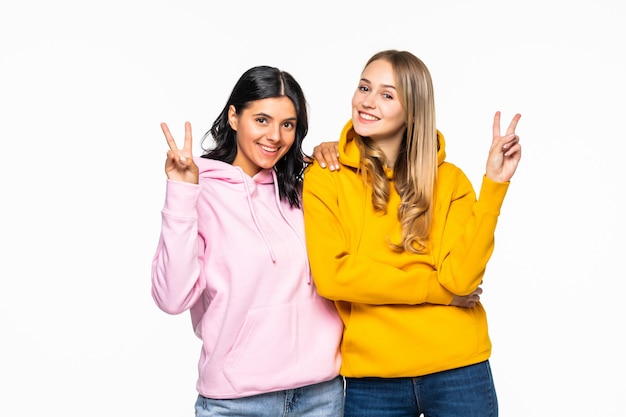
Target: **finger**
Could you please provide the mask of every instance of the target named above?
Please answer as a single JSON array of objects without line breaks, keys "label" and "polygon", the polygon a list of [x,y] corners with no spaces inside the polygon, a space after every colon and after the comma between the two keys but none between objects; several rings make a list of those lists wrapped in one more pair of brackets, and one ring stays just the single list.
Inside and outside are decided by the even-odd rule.
[{"label": "finger", "polygon": [[330,170],[334,170],[337,165],[338,167],[337,152],[337,148],[336,144],[329,142],[323,142],[318,145],[314,147],[313,155],[322,168],[329,166]]},{"label": "finger", "polygon": [[323,158],[323,162],[322,163],[324,167],[328,166],[332,171],[334,167],[334,165],[331,153],[327,148],[322,148],[321,151],[321,157]]},{"label": "finger", "polygon": [[326,168],[326,164],[324,161],[324,157],[320,148],[320,145],[316,145],[318,146],[315,146],[313,152],[313,156],[314,160],[316,160],[322,168]]},{"label": "finger", "polygon": [[167,152],[167,156],[166,163],[171,164],[178,165],[179,163],[179,159],[177,151],[173,150],[171,150]]},{"label": "finger", "polygon": [[191,154],[192,150],[192,134],[191,125],[189,121],[185,122],[185,134],[184,145],[183,149],[186,153]]},{"label": "finger", "polygon": [[178,149],[175,141],[171,134],[169,129],[166,123],[161,123],[160,125],[163,132],[165,136],[167,142],[170,149],[173,150],[177,151]]},{"label": "finger", "polygon": [[495,143],[500,137],[500,119],[501,115],[500,111],[496,111],[495,116],[494,114],[493,129],[493,139],[492,143]]},{"label": "finger", "polygon": [[326,164],[324,163],[322,155],[320,152],[320,151],[317,146],[314,148],[313,149],[313,156],[310,158],[311,162],[316,161],[322,168],[326,168]]},{"label": "finger", "polygon": [[517,154],[519,154],[521,157],[521,145],[518,143],[515,144],[509,148],[507,148],[506,153],[505,151],[504,156],[509,157],[511,157]]},{"label": "finger", "polygon": [[325,149],[324,157],[329,166],[330,170],[333,171],[339,169],[339,165],[337,155],[337,151],[335,147],[331,148],[333,149]]},{"label": "finger", "polygon": [[509,148],[518,143],[520,139],[518,135],[514,135],[512,136],[511,135],[503,137],[509,139],[508,142],[504,143],[503,145],[503,149],[505,149]]},{"label": "finger", "polygon": [[332,154],[333,163],[335,167],[335,168],[337,171],[340,167],[338,159],[339,157],[338,143],[336,141],[334,144],[334,151]]},{"label": "finger", "polygon": [[513,118],[507,130],[506,134],[509,135],[515,133],[515,130],[519,120],[520,120],[521,116],[521,114],[517,113]]}]

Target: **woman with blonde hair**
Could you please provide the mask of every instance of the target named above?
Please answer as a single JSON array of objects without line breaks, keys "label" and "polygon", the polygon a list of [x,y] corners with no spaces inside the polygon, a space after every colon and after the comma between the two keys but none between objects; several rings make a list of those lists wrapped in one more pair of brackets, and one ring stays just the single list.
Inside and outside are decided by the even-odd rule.
[{"label": "woman with blonde hair", "polygon": [[308,167],[304,177],[303,203],[308,251],[314,279],[320,295],[334,301],[344,323],[341,373],[346,379],[345,417],[427,416],[497,416],[497,399],[489,363],[491,347],[485,310],[479,300],[485,270],[494,248],[494,233],[503,200],[521,157],[521,147],[515,131],[520,115],[516,113],[504,134],[500,133],[500,113],[496,112],[493,124],[493,138],[478,199],[470,182],[462,170],[445,160],[445,140],[436,125],[433,87],[429,71],[420,59],[406,51],[386,50],[373,55],[365,65],[352,100],[352,117],[341,133],[338,145],[338,169],[326,169],[317,162]]}]

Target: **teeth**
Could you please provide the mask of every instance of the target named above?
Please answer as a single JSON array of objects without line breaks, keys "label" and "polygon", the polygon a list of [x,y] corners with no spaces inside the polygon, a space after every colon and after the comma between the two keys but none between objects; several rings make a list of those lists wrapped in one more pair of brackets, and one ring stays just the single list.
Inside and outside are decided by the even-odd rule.
[{"label": "teeth", "polygon": [[374,121],[379,119],[375,117],[368,114],[362,113],[360,113],[360,115],[363,119],[368,120]]},{"label": "teeth", "polygon": [[266,146],[262,145],[261,144],[262,149],[268,152],[275,152],[279,149],[275,148]]}]

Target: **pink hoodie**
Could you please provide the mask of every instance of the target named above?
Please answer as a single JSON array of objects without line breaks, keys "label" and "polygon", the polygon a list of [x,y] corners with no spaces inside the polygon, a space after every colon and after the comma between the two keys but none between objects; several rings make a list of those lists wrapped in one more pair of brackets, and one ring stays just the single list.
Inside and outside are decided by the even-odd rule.
[{"label": "pink hoodie", "polygon": [[194,158],[200,170],[199,185],[168,180],[162,218],[161,234],[152,266],[152,295],[159,308],[171,315],[190,310],[193,329],[202,342],[197,389],[202,396],[219,399],[235,398],[297,387],[330,380],[339,374],[340,362],[339,347],[343,326],[332,302],[319,297],[311,278],[305,243],[302,211],[279,199],[274,170],[262,170],[252,178],[240,169],[229,164],[204,158]]}]

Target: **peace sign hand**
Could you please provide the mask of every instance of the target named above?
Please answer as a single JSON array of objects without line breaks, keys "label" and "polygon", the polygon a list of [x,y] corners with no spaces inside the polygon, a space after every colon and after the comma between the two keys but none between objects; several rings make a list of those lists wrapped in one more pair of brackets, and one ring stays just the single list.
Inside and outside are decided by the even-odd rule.
[{"label": "peace sign hand", "polygon": [[492,180],[498,182],[509,182],[515,172],[521,157],[521,146],[519,142],[519,137],[515,132],[516,127],[521,115],[517,114],[514,116],[504,136],[500,135],[500,111],[495,113],[493,125],[493,138],[486,166],[486,176]]},{"label": "peace sign hand", "polygon": [[168,179],[191,183],[198,184],[199,171],[198,167],[193,160],[192,149],[192,139],[191,126],[189,122],[185,122],[185,136],[183,149],[179,150],[173,137],[172,136],[166,123],[161,123],[161,128],[164,134],[170,149],[167,153],[167,157],[165,165],[165,172]]}]

